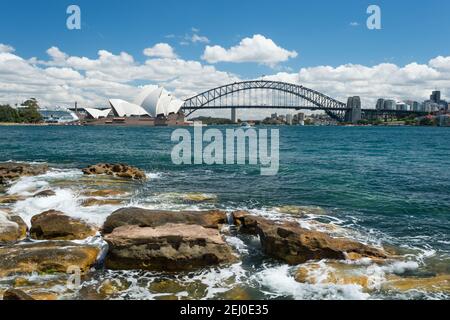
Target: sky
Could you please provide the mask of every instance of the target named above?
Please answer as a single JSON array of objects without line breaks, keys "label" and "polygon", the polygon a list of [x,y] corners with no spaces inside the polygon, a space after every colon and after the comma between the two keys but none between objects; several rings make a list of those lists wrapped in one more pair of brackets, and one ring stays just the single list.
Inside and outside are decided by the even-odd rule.
[{"label": "sky", "polygon": [[[301,84],[342,100],[351,95],[361,95],[365,107],[372,107],[378,97],[425,100],[433,89],[442,89],[444,97],[450,100],[450,43],[447,38],[450,31],[450,2],[446,0],[413,1],[399,0],[317,0],[313,1],[287,0],[189,0],[142,1],[96,0],[13,0],[1,0],[0,5],[0,103],[17,103],[34,96],[46,106],[71,104],[75,101],[90,107],[106,106],[108,98],[119,98],[132,101],[146,85],[162,85],[179,98],[185,98],[213,87],[235,81],[262,77]],[[69,30],[66,25],[68,5],[77,4],[81,10],[81,30]],[[366,26],[368,5],[378,5],[381,10],[381,30],[369,30]]]}]

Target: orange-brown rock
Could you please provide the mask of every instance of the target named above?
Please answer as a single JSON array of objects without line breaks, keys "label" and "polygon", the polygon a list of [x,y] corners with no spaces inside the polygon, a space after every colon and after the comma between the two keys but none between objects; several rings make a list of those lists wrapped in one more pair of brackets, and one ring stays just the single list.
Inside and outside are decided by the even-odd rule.
[{"label": "orange-brown rock", "polygon": [[87,175],[99,175],[101,174],[115,176],[121,178],[137,180],[145,180],[146,178],[145,172],[137,168],[124,164],[109,164],[104,163],[100,164],[97,164],[83,169],[82,172]]},{"label": "orange-brown rock", "polygon": [[123,201],[122,200],[114,199],[103,199],[90,198],[83,200],[81,205],[84,207],[100,206],[111,205],[119,205],[123,203]]},{"label": "orange-brown rock", "polygon": [[450,293],[450,274],[442,274],[430,277],[401,277],[394,275],[390,275],[387,280],[383,285],[383,289],[388,290],[402,291],[417,290],[428,292],[441,292]]},{"label": "orange-brown rock", "polygon": [[227,222],[227,217],[226,212],[218,210],[202,211],[171,211],[149,210],[138,208],[122,208],[111,214],[106,220],[101,231],[105,234],[111,233],[114,228],[129,225],[137,225],[143,227],[157,227],[168,223],[179,224],[195,224],[207,228],[218,228],[220,224],[223,224]]},{"label": "orange-brown rock", "polygon": [[11,181],[13,181],[23,176],[31,176],[43,174],[47,172],[48,166],[44,164],[37,164],[15,163],[0,163],[0,184],[5,184]]},{"label": "orange-brown rock", "polygon": [[341,260],[346,260],[346,253],[357,253],[364,257],[386,258],[386,254],[381,250],[361,243],[353,240],[342,238],[334,238],[323,232],[309,230],[302,228],[295,222],[284,222],[280,223],[255,216],[240,213],[240,217],[234,216],[239,223],[241,232],[255,235],[259,235],[263,251],[268,255],[274,258],[282,260],[290,264],[297,264],[304,263],[310,260],[332,259]]},{"label": "orange-brown rock", "polygon": [[42,240],[79,240],[96,235],[97,229],[80,219],[70,217],[61,212],[53,210],[51,210],[32,217],[31,224],[30,234],[33,239]]},{"label": "orange-brown rock", "polygon": [[32,297],[21,290],[17,289],[7,289],[3,294],[3,300],[15,301],[16,300],[34,300]]},{"label": "orange-brown rock", "polygon": [[11,243],[19,241],[25,239],[27,235],[27,227],[25,223],[19,216],[8,215],[0,210],[0,244]]},{"label": "orange-brown rock", "polygon": [[120,270],[136,269],[174,271],[189,270],[210,266],[235,262],[236,258],[231,249],[222,238],[218,230],[197,225],[169,224],[153,227],[142,227],[135,225],[124,226],[116,228],[109,234],[103,237],[110,247],[105,262],[106,268]]},{"label": "orange-brown rock", "polygon": [[99,251],[98,247],[87,245],[81,245],[65,241],[49,241],[45,242],[32,243],[0,247],[0,277],[4,277],[16,274],[30,274],[34,272],[43,273],[66,273],[69,267],[76,266],[83,272],[87,272],[96,262]]}]

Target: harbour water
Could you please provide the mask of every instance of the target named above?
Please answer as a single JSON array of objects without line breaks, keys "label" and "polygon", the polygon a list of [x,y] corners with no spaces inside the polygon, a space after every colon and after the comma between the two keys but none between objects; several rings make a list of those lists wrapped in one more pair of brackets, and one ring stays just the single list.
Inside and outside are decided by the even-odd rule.
[{"label": "harbour water", "polygon": [[[56,209],[99,225],[116,209],[126,206],[174,210],[188,209],[197,210],[216,208],[228,210],[245,210],[270,218],[294,220],[306,227],[332,229],[336,234],[394,250],[400,257],[397,261],[383,266],[363,262],[353,271],[369,280],[369,289],[355,283],[299,283],[293,278],[296,268],[264,257],[255,238],[230,235],[226,239],[241,256],[240,262],[231,266],[206,269],[190,273],[168,274],[152,272],[95,270],[87,277],[80,290],[68,290],[54,279],[35,275],[26,280],[36,288],[43,288],[61,298],[94,299],[216,299],[243,297],[262,299],[434,299],[449,299],[450,247],[450,130],[443,128],[403,127],[280,127],[280,166],[278,176],[261,176],[259,166],[243,165],[173,165],[170,154],[173,146],[170,137],[173,129],[153,127],[0,127],[0,161],[45,162],[52,168],[46,175],[22,178],[0,192],[25,196],[44,188],[51,188],[57,194],[47,198],[30,198],[2,207],[21,215],[28,224],[33,215],[49,209]],[[120,205],[111,204],[87,207],[81,206],[83,190],[97,183],[82,176],[80,168],[101,162],[125,163],[144,169],[149,179],[144,183],[122,183],[119,187],[129,192]],[[384,286],[393,277],[416,281],[418,287]],[[4,278],[0,280],[0,289],[8,287],[16,279]],[[430,287],[422,284],[437,277],[447,279]],[[333,267],[322,261],[317,264],[323,274]],[[303,212],[302,218],[291,212]],[[97,238],[86,240],[96,243]]]}]

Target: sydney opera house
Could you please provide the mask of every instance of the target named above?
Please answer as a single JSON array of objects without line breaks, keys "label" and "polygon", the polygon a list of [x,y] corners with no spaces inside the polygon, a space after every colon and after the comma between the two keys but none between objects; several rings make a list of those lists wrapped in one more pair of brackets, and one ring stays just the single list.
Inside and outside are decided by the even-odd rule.
[{"label": "sydney opera house", "polygon": [[74,110],[80,118],[86,124],[100,124],[145,125],[181,125],[185,124],[184,114],[180,110],[184,102],[174,97],[162,87],[150,87],[144,89],[140,95],[136,99],[133,103],[119,99],[113,99],[109,100],[109,104],[110,108],[103,109],[87,108],[83,108],[78,110]]}]

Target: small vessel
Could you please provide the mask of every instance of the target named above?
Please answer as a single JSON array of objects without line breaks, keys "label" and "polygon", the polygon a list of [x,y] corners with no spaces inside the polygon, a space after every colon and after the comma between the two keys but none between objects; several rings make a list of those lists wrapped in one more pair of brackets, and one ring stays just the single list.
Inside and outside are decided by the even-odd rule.
[{"label": "small vessel", "polygon": [[252,128],[252,125],[247,122],[242,122],[241,125],[241,127],[248,128]]}]

